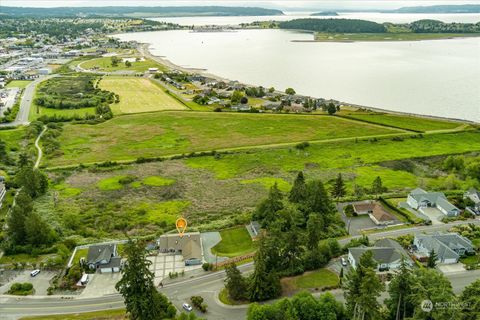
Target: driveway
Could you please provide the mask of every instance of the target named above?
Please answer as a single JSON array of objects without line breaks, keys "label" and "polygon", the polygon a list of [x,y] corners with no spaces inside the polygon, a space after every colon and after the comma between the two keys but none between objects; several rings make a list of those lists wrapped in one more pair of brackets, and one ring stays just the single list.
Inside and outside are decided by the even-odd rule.
[{"label": "driveway", "polygon": [[54,277],[56,273],[47,271],[41,271],[37,276],[33,277],[30,276],[30,272],[33,270],[25,270],[20,273],[15,277],[11,279],[8,283],[0,287],[0,294],[6,294],[9,289],[13,283],[23,283],[27,282],[32,284],[35,290],[34,295],[47,295],[47,290],[50,286],[50,280]]},{"label": "driveway", "polygon": [[210,263],[221,262],[229,258],[224,257],[216,257],[211,251],[212,248],[222,240],[221,236],[219,232],[204,232],[206,233],[201,233],[201,238],[203,250],[204,259],[205,261]]},{"label": "driveway", "polygon": [[97,273],[89,275],[89,281],[85,288],[80,296],[84,298],[96,297],[106,295],[117,293],[117,291],[115,288],[116,283],[121,279],[121,273],[107,273],[103,274]]},{"label": "driveway", "polygon": [[351,218],[349,223],[347,219],[346,227],[349,232],[350,235],[360,235],[362,231],[362,230],[367,229],[378,228],[378,226],[370,219],[369,215],[364,214],[366,215],[361,215],[354,217]]},{"label": "driveway", "polygon": [[425,208],[421,209],[422,213],[426,216],[431,220],[433,225],[443,224],[444,223],[440,220],[446,216],[440,211],[436,208],[430,207],[429,208]]},{"label": "driveway", "polygon": [[453,264],[439,265],[437,268],[444,274],[456,273],[463,272],[468,272],[465,268],[464,264],[460,263],[457,263]]}]

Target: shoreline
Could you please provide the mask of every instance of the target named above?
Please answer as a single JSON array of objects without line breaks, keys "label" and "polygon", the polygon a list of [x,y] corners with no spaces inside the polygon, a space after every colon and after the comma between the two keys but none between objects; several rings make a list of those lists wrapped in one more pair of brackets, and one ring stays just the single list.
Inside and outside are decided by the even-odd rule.
[{"label": "shoreline", "polygon": [[[157,56],[151,53],[150,49],[151,43],[140,43],[138,49],[141,54],[169,68],[179,70],[188,73],[197,73],[209,78],[214,79],[218,81],[229,82],[234,80],[226,78],[210,73],[204,68],[189,68],[180,66],[172,62],[163,56]],[[395,115],[411,116],[416,117],[435,120],[440,120],[463,123],[476,124],[480,123],[470,120],[455,118],[437,116],[403,112],[391,110],[375,107],[356,104],[334,99],[331,99],[337,101],[344,105],[359,109],[365,109],[369,111],[376,112],[387,113]],[[249,86],[259,86],[240,82],[242,85]],[[280,93],[284,93],[277,91]]]}]

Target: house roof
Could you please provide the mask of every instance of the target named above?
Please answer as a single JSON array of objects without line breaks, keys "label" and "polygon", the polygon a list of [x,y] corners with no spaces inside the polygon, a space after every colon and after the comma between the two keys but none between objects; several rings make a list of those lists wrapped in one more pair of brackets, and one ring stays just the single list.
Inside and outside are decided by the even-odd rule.
[{"label": "house roof", "polygon": [[108,263],[107,264],[103,264],[102,263],[101,268],[119,268],[121,266],[121,262],[122,258],[118,256],[116,257],[112,257]]},{"label": "house roof", "polygon": [[377,221],[382,222],[391,221],[396,220],[393,216],[384,209],[382,205],[376,204],[373,209],[372,215]]},{"label": "house roof", "polygon": [[165,234],[159,237],[159,248],[162,249],[181,251],[183,256],[185,260],[193,258],[202,259],[201,241],[200,232],[193,232],[191,233],[185,233],[182,237],[178,234]]},{"label": "house roof", "polygon": [[111,258],[115,255],[116,248],[116,244],[105,244],[103,245],[96,245],[90,246],[88,251],[87,258],[87,263],[90,264],[96,264],[104,260],[108,261],[109,262]]},{"label": "house roof", "polygon": [[418,202],[428,201],[429,202],[435,204],[440,199],[446,199],[445,195],[441,192],[428,192],[420,188],[417,188],[413,190],[408,194]]},{"label": "house roof", "polygon": [[477,204],[478,203],[480,203],[480,192],[478,191],[474,188],[471,188],[464,194]]},{"label": "house roof", "polygon": [[424,235],[417,235],[416,237],[418,242],[429,251],[434,251],[437,255],[440,260],[451,259],[458,259],[459,255],[453,250],[457,249],[464,248],[468,250],[473,250],[473,247],[470,241],[454,233],[448,234]]},{"label": "house roof", "polygon": [[372,251],[373,255],[373,259],[380,264],[388,264],[401,261],[402,256],[408,264],[412,265],[413,261],[405,250],[401,246],[399,243],[391,239],[386,238],[379,240],[375,243],[374,247],[367,247],[363,246],[359,247],[351,248],[349,250],[355,261],[359,261],[361,255],[367,251]]},{"label": "house roof", "polygon": [[459,209],[448,201],[447,199],[443,198],[438,198],[436,202],[437,207],[443,208],[444,210],[449,211],[455,210],[459,211]]}]

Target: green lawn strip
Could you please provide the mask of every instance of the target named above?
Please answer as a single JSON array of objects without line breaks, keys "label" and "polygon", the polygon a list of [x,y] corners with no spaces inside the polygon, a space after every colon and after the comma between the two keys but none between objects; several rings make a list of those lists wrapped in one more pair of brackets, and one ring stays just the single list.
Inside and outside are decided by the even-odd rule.
[{"label": "green lawn strip", "polygon": [[465,256],[465,257],[460,258],[460,262],[466,265],[475,265],[479,263],[480,263],[480,257],[477,253],[476,255]]},{"label": "green lawn strip", "polygon": [[284,279],[283,280],[289,282],[297,289],[309,289],[327,287],[336,287],[339,283],[339,278],[337,274],[327,269],[322,268],[314,271],[308,271],[301,275]]},{"label": "green lawn strip", "polygon": [[[166,67],[160,64],[153,60],[149,59],[145,59],[142,61],[135,61],[131,62],[131,66],[127,67],[124,62],[120,62],[115,66],[112,65],[112,57],[102,57],[85,61],[79,64],[80,67],[84,69],[92,69],[98,67],[98,71],[112,72],[119,71],[123,71],[144,72],[151,68],[157,68],[161,71],[166,71]],[[136,56],[118,56],[119,59],[126,58],[131,58]]]},{"label": "green lawn strip", "polygon": [[353,166],[378,163],[384,161],[452,154],[457,154],[480,150],[480,132],[475,131],[444,134],[426,135],[422,138],[407,138],[402,141],[393,141],[389,139],[381,139],[376,142],[372,142],[365,140],[331,141],[312,143],[305,151],[299,151],[292,148],[268,148],[256,149],[255,152],[249,151],[237,152],[233,154],[226,154],[218,158],[210,156],[191,158],[185,160],[186,164],[193,168],[209,169],[215,173],[217,177],[222,179],[234,177],[258,168],[279,169],[287,172],[302,170],[307,166],[313,166],[325,169],[332,169],[349,168]]},{"label": "green lawn strip", "polygon": [[76,163],[89,163],[105,161],[131,160],[140,157],[148,157],[215,150],[227,148],[231,149],[266,145],[277,146],[305,141],[319,141],[344,139],[363,136],[401,135],[403,133],[395,129],[391,129],[328,116],[268,115],[243,114],[169,111],[170,112],[160,112],[118,116],[108,121],[94,126],[83,124],[66,124],[59,139],[63,156],[48,160],[50,166],[58,166]]},{"label": "green lawn strip", "polygon": [[82,257],[86,259],[87,259],[88,252],[88,248],[83,248],[85,249],[77,249],[77,250],[74,257],[72,261],[72,265],[79,264]]},{"label": "green lawn strip", "polygon": [[254,251],[256,247],[249,234],[245,226],[240,226],[233,228],[227,229],[220,231],[220,233],[222,240],[216,245],[211,249],[213,253],[219,256],[230,257],[234,257],[244,255],[250,253]]},{"label": "green lawn strip", "polygon": [[33,81],[27,80],[13,80],[7,84],[5,88],[18,88],[22,89],[26,87],[26,86],[32,82]]},{"label": "green lawn strip", "polygon": [[341,42],[364,41],[411,41],[428,40],[447,39],[469,37],[478,37],[480,34],[456,33],[425,33],[403,32],[368,33],[329,33],[317,32],[315,35],[315,40],[321,42]]},{"label": "green lawn strip", "polygon": [[63,314],[59,315],[35,316],[22,317],[21,320],[124,320],[128,319],[125,312],[125,309],[116,309],[114,310],[110,310],[100,311],[81,313]]},{"label": "green lawn strip", "polygon": [[363,113],[357,112],[355,113],[349,113],[342,115],[345,117],[370,123],[374,123],[392,127],[399,128],[421,132],[440,130],[450,130],[461,126],[462,123],[457,122],[410,116],[385,113]]},{"label": "green lawn strip", "polygon": [[261,178],[249,179],[243,180],[239,183],[244,184],[261,184],[264,188],[269,189],[270,189],[276,182],[278,187],[281,191],[286,192],[290,191],[291,187],[290,183],[289,183],[283,179],[279,178],[269,177],[263,177]]}]

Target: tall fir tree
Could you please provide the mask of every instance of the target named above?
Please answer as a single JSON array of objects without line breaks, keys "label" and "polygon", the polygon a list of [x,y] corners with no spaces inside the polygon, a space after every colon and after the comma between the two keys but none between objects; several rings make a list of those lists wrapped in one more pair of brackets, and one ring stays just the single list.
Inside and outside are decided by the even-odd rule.
[{"label": "tall fir tree", "polygon": [[129,315],[130,319],[139,320],[157,320],[174,317],[176,313],[176,309],[168,300],[164,295],[159,293],[156,289],[153,282],[154,278],[154,274],[150,271],[149,267],[151,263],[147,258],[146,260],[144,245],[139,241],[135,241],[129,240],[125,247],[125,254],[128,260],[122,271],[122,277],[115,287],[121,293],[124,298],[126,309]]},{"label": "tall fir tree", "polygon": [[241,274],[235,263],[233,263],[226,266],[225,271],[226,272],[225,287],[227,290],[230,297],[234,300],[244,300],[248,298],[248,284],[247,280]]},{"label": "tall fir tree", "polygon": [[390,315],[390,319],[398,320],[412,317],[415,306],[413,303],[414,285],[414,280],[412,272],[407,264],[405,259],[402,259],[399,269],[391,281],[388,287],[389,297],[385,302]]},{"label": "tall fir tree", "polygon": [[304,175],[302,171],[300,171],[297,175],[291,190],[289,194],[289,201],[293,203],[304,203],[306,199],[307,196],[306,191],[306,187]]},{"label": "tall fir tree", "polygon": [[432,249],[429,254],[427,262],[427,267],[430,268],[435,268],[437,264],[438,257],[435,251]]},{"label": "tall fir tree", "polygon": [[337,177],[333,186],[331,194],[332,194],[332,197],[338,199],[345,196],[346,194],[346,187],[341,173],[339,173]]},{"label": "tall fir tree", "polygon": [[385,191],[385,188],[383,187],[383,183],[381,178],[378,175],[374,180],[372,184],[372,190],[371,188],[372,193],[376,195],[377,196],[381,194]]},{"label": "tall fir tree", "polygon": [[14,245],[18,245],[25,244],[27,240],[27,233],[26,229],[25,224],[28,218],[31,214],[33,210],[33,203],[32,199],[28,193],[24,190],[20,190],[16,198],[15,205],[12,209],[7,221],[8,228],[8,232]]},{"label": "tall fir tree", "polygon": [[322,233],[324,228],[324,223],[322,217],[317,213],[311,213],[307,221],[306,234],[306,245],[309,250],[311,250],[318,247],[320,241],[322,237]]},{"label": "tall fir tree", "polygon": [[268,197],[260,203],[253,214],[253,219],[258,221],[263,227],[267,227],[270,223],[274,221],[276,217],[276,213],[281,210],[284,206],[282,201],[283,197],[282,193],[278,188],[277,182],[270,189]]}]

